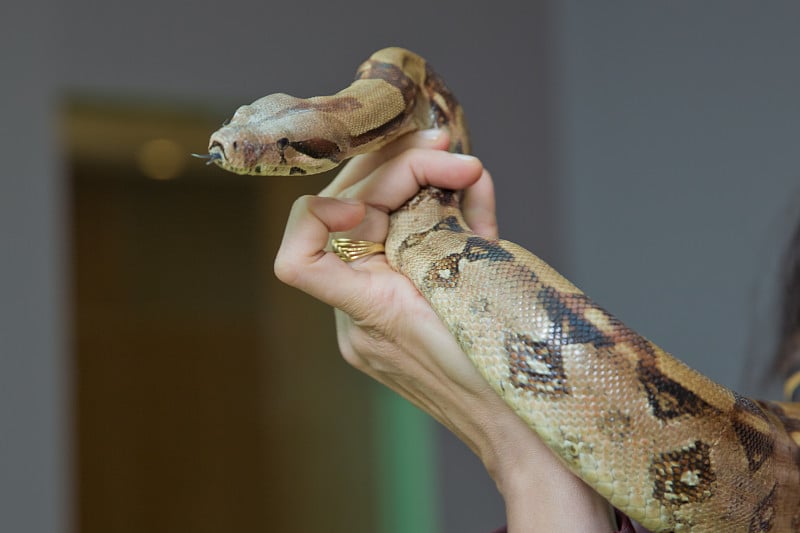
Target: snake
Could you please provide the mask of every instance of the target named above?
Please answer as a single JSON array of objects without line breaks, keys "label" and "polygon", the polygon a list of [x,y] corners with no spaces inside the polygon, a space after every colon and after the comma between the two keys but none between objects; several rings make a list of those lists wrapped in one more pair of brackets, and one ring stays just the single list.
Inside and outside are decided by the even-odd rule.
[{"label": "snake", "polygon": [[[429,303],[490,387],[523,419],[566,466],[621,511],[654,532],[732,532],[755,533],[800,531],[800,403],[753,400],[712,381],[623,324],[540,258],[520,246],[504,240],[489,240],[471,232],[460,211],[461,192],[427,186],[391,215],[384,253],[393,269],[409,278]],[[327,171],[356,155],[374,151],[405,134],[421,129],[447,128],[452,152],[471,152],[464,111],[449,88],[422,57],[400,47],[377,50],[358,69],[354,82],[334,95],[300,98],[277,92],[241,107],[209,140],[207,161],[236,174],[298,176]]]}]

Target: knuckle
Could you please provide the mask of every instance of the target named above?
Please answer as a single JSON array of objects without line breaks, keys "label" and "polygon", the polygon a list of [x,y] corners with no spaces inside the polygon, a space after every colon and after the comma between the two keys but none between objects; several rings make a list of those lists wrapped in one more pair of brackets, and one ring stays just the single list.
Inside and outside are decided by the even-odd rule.
[{"label": "knuckle", "polygon": [[424,158],[427,154],[432,152],[433,150],[416,147],[409,147],[398,154],[392,159],[397,163],[404,166],[410,166],[418,164],[420,160]]},{"label": "knuckle", "polygon": [[311,211],[311,206],[313,199],[317,197],[313,195],[302,195],[294,201],[291,211],[292,215],[298,214],[299,213]]},{"label": "knuckle", "polygon": [[280,249],[273,264],[273,270],[277,278],[284,283],[291,286],[296,286],[299,275],[299,271],[294,260],[288,257],[287,253]]}]

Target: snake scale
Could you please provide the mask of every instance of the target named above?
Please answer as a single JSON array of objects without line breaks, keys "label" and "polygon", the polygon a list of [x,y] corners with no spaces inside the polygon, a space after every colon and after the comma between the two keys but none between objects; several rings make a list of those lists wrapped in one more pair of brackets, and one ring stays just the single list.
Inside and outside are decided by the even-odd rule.
[{"label": "snake scale", "polygon": [[[392,215],[385,251],[392,267],[412,280],[489,384],[573,471],[618,508],[653,531],[734,532],[800,532],[800,404],[751,400],[712,382],[624,325],[535,255],[508,241],[489,241],[470,232],[459,210],[460,193],[427,187]],[[239,109],[228,123],[210,137],[208,160],[236,174],[301,175],[324,171],[355,155],[374,150],[410,131],[441,126],[450,129],[452,152],[470,151],[463,112],[452,93],[422,58],[402,48],[387,48],[372,55],[359,69],[354,83],[334,95],[304,99],[273,93]]]}]

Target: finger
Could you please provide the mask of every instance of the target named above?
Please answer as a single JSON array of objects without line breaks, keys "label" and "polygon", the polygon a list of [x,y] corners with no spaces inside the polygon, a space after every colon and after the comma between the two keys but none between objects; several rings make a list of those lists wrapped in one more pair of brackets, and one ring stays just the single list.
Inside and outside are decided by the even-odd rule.
[{"label": "finger", "polygon": [[345,238],[370,241],[378,243],[384,243],[387,237],[389,225],[389,218],[386,212],[368,205],[366,207],[366,214],[359,224],[343,233],[337,233],[332,237],[339,238]]},{"label": "finger", "polygon": [[350,267],[331,252],[324,251],[330,232],[346,230],[358,224],[364,216],[364,205],[357,202],[310,196],[304,196],[297,200],[293,206],[274,265],[275,274],[281,281],[297,288],[332,306],[340,308],[351,314],[358,311],[358,299],[353,296],[362,294],[369,274]]},{"label": "finger", "polygon": [[319,195],[324,196],[335,196],[345,189],[360,181],[385,162],[390,160],[407,150],[414,148],[425,148],[443,150],[447,149],[449,142],[449,137],[446,131],[442,129],[429,129],[406,135],[376,151],[352,158],[337,176]]},{"label": "finger", "polygon": [[416,194],[422,186],[434,185],[445,188],[460,189],[467,187],[479,179],[482,167],[480,161],[473,157],[453,154],[443,151],[426,149],[412,148],[402,151],[398,156],[384,164],[365,178],[340,193],[340,197],[348,197],[360,200],[367,204],[366,216],[359,225],[347,233],[346,237],[381,242],[385,242],[388,229],[388,213],[395,210]]},{"label": "finger", "polygon": [[421,187],[434,186],[447,189],[463,189],[472,185],[480,179],[483,169],[481,162],[476,157],[433,150],[409,149],[380,167],[363,180],[353,185],[342,193],[343,197],[355,198],[387,213],[396,210],[417,193]]},{"label": "finger", "polygon": [[480,178],[465,191],[462,207],[462,211],[469,227],[477,234],[488,239],[498,239],[498,233],[493,182],[490,173],[484,169]]}]

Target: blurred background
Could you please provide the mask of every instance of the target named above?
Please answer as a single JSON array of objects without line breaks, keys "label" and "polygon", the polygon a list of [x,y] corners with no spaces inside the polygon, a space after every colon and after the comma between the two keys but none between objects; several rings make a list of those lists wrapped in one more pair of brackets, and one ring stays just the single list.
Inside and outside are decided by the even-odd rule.
[{"label": "blurred background", "polygon": [[7,7],[0,39],[3,60],[0,200],[0,530],[12,532],[218,532],[222,531],[485,532],[504,523],[503,507],[491,481],[465,447],[423,415],[347,366],[337,354],[330,309],[274,281],[271,265],[292,199],[319,190],[330,176],[285,181],[233,176],[187,156],[204,150],[208,136],[237,106],[274,91],[306,96],[332,93],[348,84],[357,65],[377,48],[399,44],[425,55],[462,100],[470,121],[476,151],[496,178],[501,235],[535,251],[628,324],[713,378],[748,394],[775,395],[761,380],[774,350],[775,279],[781,251],[800,214],[800,70],[800,5],[793,2],[486,2],[261,2],[32,0]]}]

